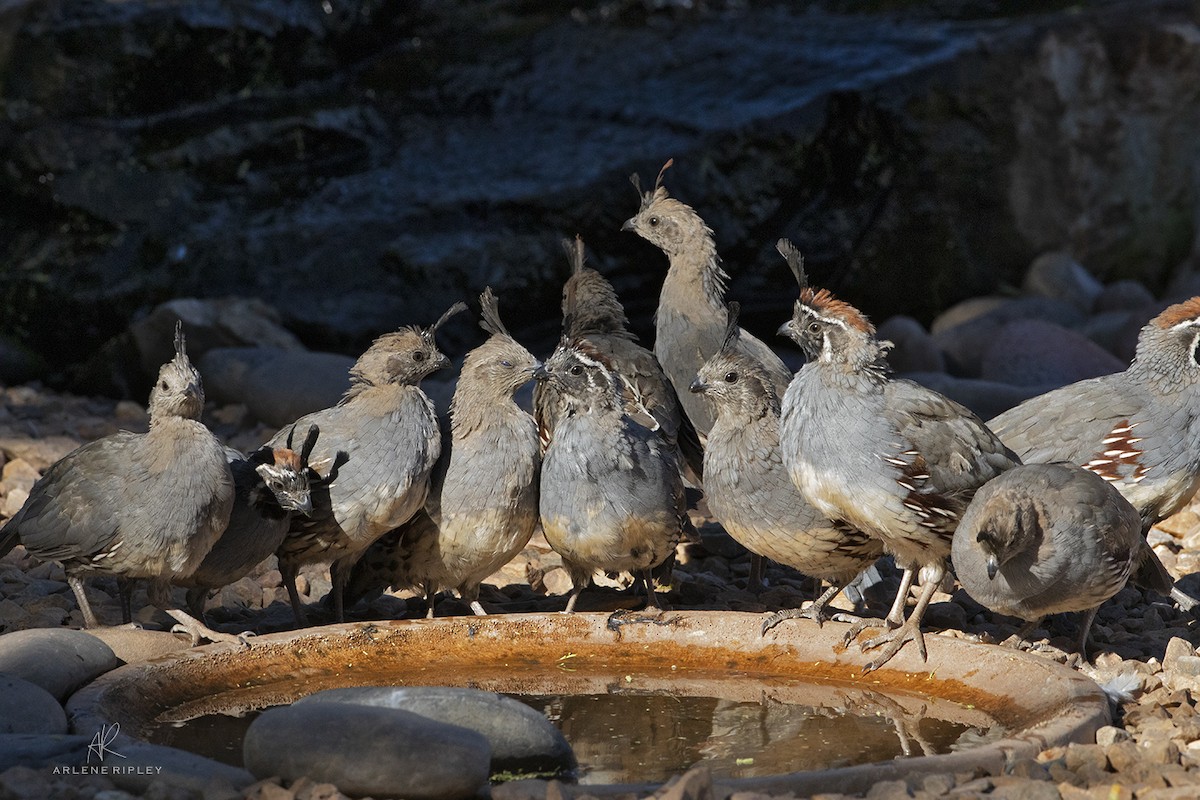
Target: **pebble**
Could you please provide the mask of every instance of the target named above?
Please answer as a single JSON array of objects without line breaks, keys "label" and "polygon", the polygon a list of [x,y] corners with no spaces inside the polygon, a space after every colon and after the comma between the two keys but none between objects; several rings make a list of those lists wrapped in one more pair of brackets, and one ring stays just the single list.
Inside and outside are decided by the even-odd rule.
[{"label": "pebble", "polygon": [[0,672],[18,676],[43,688],[61,702],[73,691],[101,674],[117,667],[122,663],[105,643],[83,631],[60,628],[44,628],[17,631],[0,636]]},{"label": "pebble", "polygon": [[491,749],[491,772],[515,776],[535,775],[540,776],[570,773],[578,767],[571,747],[560,731],[541,713],[522,702],[498,693],[464,688],[438,687],[380,687],[346,687],[319,692],[302,699],[296,705],[326,702],[359,704],[374,707],[400,709],[440,722],[471,729],[485,735]]},{"label": "pebble", "polygon": [[287,782],[305,776],[320,781],[327,781],[348,794],[406,798],[410,800],[455,800],[481,792],[488,785],[490,749],[487,739],[480,733],[395,709],[340,703],[311,702],[267,710],[250,725],[243,743],[243,759],[249,771],[260,778],[279,776]]},{"label": "pebble", "polygon": [[68,730],[66,714],[56,698],[39,686],[16,676],[0,673],[0,734],[66,734]]}]

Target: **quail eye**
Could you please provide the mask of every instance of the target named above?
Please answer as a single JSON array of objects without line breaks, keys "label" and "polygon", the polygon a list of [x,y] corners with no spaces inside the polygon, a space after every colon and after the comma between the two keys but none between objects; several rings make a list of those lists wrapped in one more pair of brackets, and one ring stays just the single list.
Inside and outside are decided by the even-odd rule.
[{"label": "quail eye", "polygon": [[413,360],[418,362],[426,360],[426,355],[424,351],[415,351],[412,355]]},{"label": "quail eye", "polygon": [[510,361],[506,360],[500,360],[500,364],[502,367],[511,369],[513,365]]},{"label": "quail eye", "polygon": [[576,376],[581,375],[583,371],[582,365],[575,364],[570,367],[568,371],[570,375]]},{"label": "quail eye", "polygon": [[808,326],[809,333],[813,334],[817,334],[821,332],[821,326],[816,322],[811,322]]},{"label": "quail eye", "polygon": [[655,227],[659,225],[660,219],[656,216],[652,216],[648,219],[648,223],[651,227]]},{"label": "quail eye", "polygon": [[730,371],[725,374],[724,378],[725,382],[730,383],[734,383],[738,381],[739,377],[738,372],[734,371]]},{"label": "quail eye", "polygon": [[160,386],[161,390],[165,391],[169,390],[169,385],[167,381],[163,380],[160,384]]}]

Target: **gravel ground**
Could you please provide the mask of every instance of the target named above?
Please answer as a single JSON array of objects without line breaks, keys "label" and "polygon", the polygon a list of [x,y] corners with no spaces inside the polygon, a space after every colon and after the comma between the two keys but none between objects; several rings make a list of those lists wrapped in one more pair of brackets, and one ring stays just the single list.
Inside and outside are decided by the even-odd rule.
[{"label": "gravel ground", "polygon": [[[1127,588],[1101,609],[1092,633],[1095,660],[1080,669],[1112,690],[1115,725],[1101,730],[1095,742],[1051,749],[1001,775],[961,774],[928,776],[874,787],[866,797],[1143,798],[1200,798],[1200,717],[1194,708],[1200,688],[1197,622],[1164,601]],[[79,444],[120,429],[145,430],[146,414],[138,405],[60,395],[31,385],[0,390],[0,452],[5,460],[0,482],[0,521],[20,508],[40,470]],[[794,606],[812,597],[812,582],[792,570],[773,565],[767,571],[769,587],[758,594],[745,589],[750,557],[707,518],[702,504],[694,514],[702,541],[683,546],[668,601],[675,608],[767,612]],[[82,621],[59,566],[32,561],[19,547],[0,561],[0,633],[35,627],[80,626]],[[539,537],[485,587],[480,600],[494,611],[559,611],[569,582],[556,557]],[[209,619],[218,629],[264,633],[293,627],[278,570],[269,562],[210,600]],[[994,617],[948,583],[926,615],[927,631],[999,643],[1017,630],[1017,621]],[[1189,593],[1200,597],[1200,532],[1200,507],[1195,503],[1150,533],[1156,552]],[[44,797],[130,797],[100,776],[53,777],[44,771],[17,767],[0,774],[0,799]],[[276,800],[342,797],[332,785],[301,782],[286,788],[266,780],[240,793],[196,792],[153,784],[143,797],[243,797]],[[232,446],[251,449],[270,435],[269,429],[247,424],[244,408],[233,406],[216,409],[207,421]],[[1052,618],[1030,638],[1045,657],[1065,662],[1077,632],[1075,618]],[[424,615],[424,601],[399,591],[352,610],[351,619]],[[681,799],[712,796],[705,771],[693,770],[659,791],[658,796]],[[102,621],[120,623],[114,581],[98,579],[89,582],[89,594]],[[301,577],[301,589],[310,604],[318,601],[330,586],[321,570],[310,570]],[[868,592],[869,604],[884,613],[899,578],[885,569],[885,580]],[[583,595],[580,609],[611,608],[628,600],[611,589]],[[136,618],[147,627],[169,627],[169,617],[144,606]],[[438,615],[468,613],[458,601],[442,600]],[[319,605],[312,610],[317,622],[323,621]]]}]

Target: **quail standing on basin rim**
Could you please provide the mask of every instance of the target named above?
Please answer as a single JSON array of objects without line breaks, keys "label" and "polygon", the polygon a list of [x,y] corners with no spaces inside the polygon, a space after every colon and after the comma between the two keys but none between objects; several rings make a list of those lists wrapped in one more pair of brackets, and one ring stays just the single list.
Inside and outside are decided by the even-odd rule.
[{"label": "quail standing on basin rim", "polygon": [[425,506],[410,521],[376,541],[354,567],[348,588],[348,599],[376,593],[390,585],[421,588],[428,602],[428,616],[433,617],[435,592],[453,588],[478,616],[487,614],[478,599],[481,582],[522,552],[537,527],[540,450],[535,420],[514,401],[514,393],[531,379],[539,361],[510,335],[500,318],[496,299],[489,287],[481,296],[481,326],[490,338],[466,355],[450,406],[448,425],[444,421],[442,453],[434,469]]},{"label": "quail standing on basin rim", "polygon": [[833,585],[805,611],[789,610],[776,613],[763,624],[764,633],[786,618],[807,617],[821,623],[828,618],[825,606],[857,576],[883,554],[882,542],[844,524],[829,520],[805,500],[791,480],[781,458],[779,435],[780,400],[762,363],[738,351],[738,304],[730,303],[728,332],[720,350],[703,366],[689,388],[710,399],[717,413],[705,451],[705,493],[710,510],[734,539],[751,551],[814,577],[831,581]]},{"label": "quail standing on basin rim", "polygon": [[1121,590],[1142,558],[1156,558],[1141,534],[1140,514],[1118,491],[1096,474],[1073,464],[1057,463],[1016,466],[980,488],[964,512],[953,539],[952,559],[956,575],[968,595],[992,611],[1030,621],[1016,637],[1021,640],[1048,614],[1085,611],[1077,651],[1087,660],[1087,636],[1100,605]]},{"label": "quail standing on basin rim", "polygon": [[236,641],[243,637],[216,632],[174,605],[170,597],[170,583],[194,572],[228,524],[236,493],[223,445],[200,420],[205,400],[200,376],[187,357],[181,323],[176,323],[174,358],[162,366],[149,399],[149,430],[144,435],[123,431],[81,446],[50,466],[36,483],[23,507],[0,531],[0,556],[20,542],[33,557],[62,564],[88,629],[99,625],[85,593],[83,577],[94,573],[130,580],[148,579],[150,601],[175,619],[193,640]]},{"label": "quail standing on basin rim", "polygon": [[[429,328],[409,327],[379,336],[350,369],[351,386],[335,406],[306,415],[294,424],[302,430],[317,424],[321,435],[308,461],[321,477],[311,487],[313,510],[310,516],[293,516],[287,536],[277,551],[280,569],[299,626],[307,624],[295,582],[299,566],[331,561],[332,600],[336,621],[344,621],[343,607],[344,587],[354,562],[378,537],[408,521],[421,508],[427,496],[429,475],[441,451],[441,434],[432,402],[419,386],[421,379],[450,363],[437,347],[434,336],[443,323],[466,306],[459,301]],[[283,446],[290,427],[277,433],[269,445]]]},{"label": "quail standing on basin rim", "polygon": [[624,412],[619,381],[607,359],[586,340],[564,341],[534,376],[540,381],[553,382],[567,404],[544,458],[540,488],[540,518],[547,542],[562,558],[574,585],[565,610],[570,613],[595,571],[629,572],[645,586],[649,603],[657,605],[652,582],[656,568],[671,565],[686,515],[682,480],[672,448],[655,432],[639,424]]},{"label": "quail standing on basin rim", "polygon": [[240,580],[256,566],[275,553],[288,531],[292,514],[308,515],[312,509],[308,460],[319,434],[318,426],[312,425],[298,453],[292,449],[294,429],[289,432],[285,447],[262,446],[248,457],[231,448],[226,451],[235,486],[235,500],[228,525],[200,565],[191,575],[176,580],[175,585],[187,587],[187,607],[196,618],[203,618],[204,604],[210,592]]},{"label": "quail standing on basin rim", "polygon": [[[1068,461],[1086,467],[1114,485],[1139,512],[1144,533],[1157,522],[1181,510],[1200,486],[1200,296],[1166,308],[1140,330],[1134,361],[1123,372],[1080,381],[1030,399],[990,420],[989,426],[1026,462]],[[1137,585],[1157,590],[1158,570],[1136,570],[1133,580]],[[1174,586],[1167,592],[1175,602],[1188,611],[1196,607],[1197,601]]]},{"label": "quail standing on basin rim", "polygon": [[[976,489],[1020,461],[970,410],[914,382],[890,378],[885,356],[890,344],[876,339],[874,327],[861,312],[825,291],[808,287],[799,256],[789,241],[780,240],[778,247],[794,271],[801,288],[792,318],[779,329],[803,348],[809,360],[792,381],[782,402],[781,451],[790,476],[807,500],[822,513],[879,539],[904,572],[899,592],[886,620],[892,630],[862,643],[862,650],[885,647],[863,670],[872,671],[887,661],[909,640],[915,640],[923,658],[927,656],[919,624],[944,575],[954,528]],[[920,597],[907,622],[903,611],[912,581],[919,570],[922,586]],[[852,627],[847,639],[861,632],[862,623]]]},{"label": "quail standing on basin rim", "polygon": [[[629,329],[625,311],[611,284],[598,271],[586,266],[584,244],[581,237],[562,242],[573,271],[564,286],[562,299],[563,337],[570,341],[586,338],[595,349],[605,356],[623,383],[623,392],[629,394],[625,411],[634,415],[649,414],[650,419],[642,419],[648,427],[657,427],[664,438],[674,446],[679,435],[681,416],[677,397],[654,354],[639,344],[636,337]],[[554,427],[566,404],[561,391],[554,382],[538,382],[534,394],[534,408],[544,449],[553,435]]]}]

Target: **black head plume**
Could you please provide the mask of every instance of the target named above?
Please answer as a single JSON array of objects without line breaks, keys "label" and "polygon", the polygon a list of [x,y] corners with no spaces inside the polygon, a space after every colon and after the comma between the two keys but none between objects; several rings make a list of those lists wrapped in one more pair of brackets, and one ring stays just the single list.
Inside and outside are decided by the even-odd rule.
[{"label": "black head plume", "polygon": [[512,338],[500,318],[497,300],[489,285],[480,296],[481,310],[480,326],[486,332],[492,335],[497,335]]},{"label": "black head plume", "polygon": [[[307,464],[319,436],[319,427],[314,424],[310,426],[304,442],[301,448],[300,456],[303,464]],[[289,433],[289,449],[291,444],[291,438]]]},{"label": "black head plume", "polygon": [[740,312],[740,304],[736,301],[732,301],[727,304],[727,323],[724,338],[719,352],[727,354],[733,352],[736,347],[740,332],[738,323],[738,319]]},{"label": "black head plume", "polygon": [[562,245],[567,256],[573,274],[577,274],[581,272],[585,265],[585,247],[581,235],[577,234],[574,239],[564,238],[562,241]]},{"label": "black head plume", "polygon": [[801,290],[808,288],[808,283],[801,253],[791,241],[785,238],[780,238],[777,243],[776,249],[785,259]]},{"label": "black head plume", "polygon": [[434,323],[428,328],[428,334],[432,335],[449,319],[453,316],[467,309],[466,302],[459,301],[454,304]]}]

